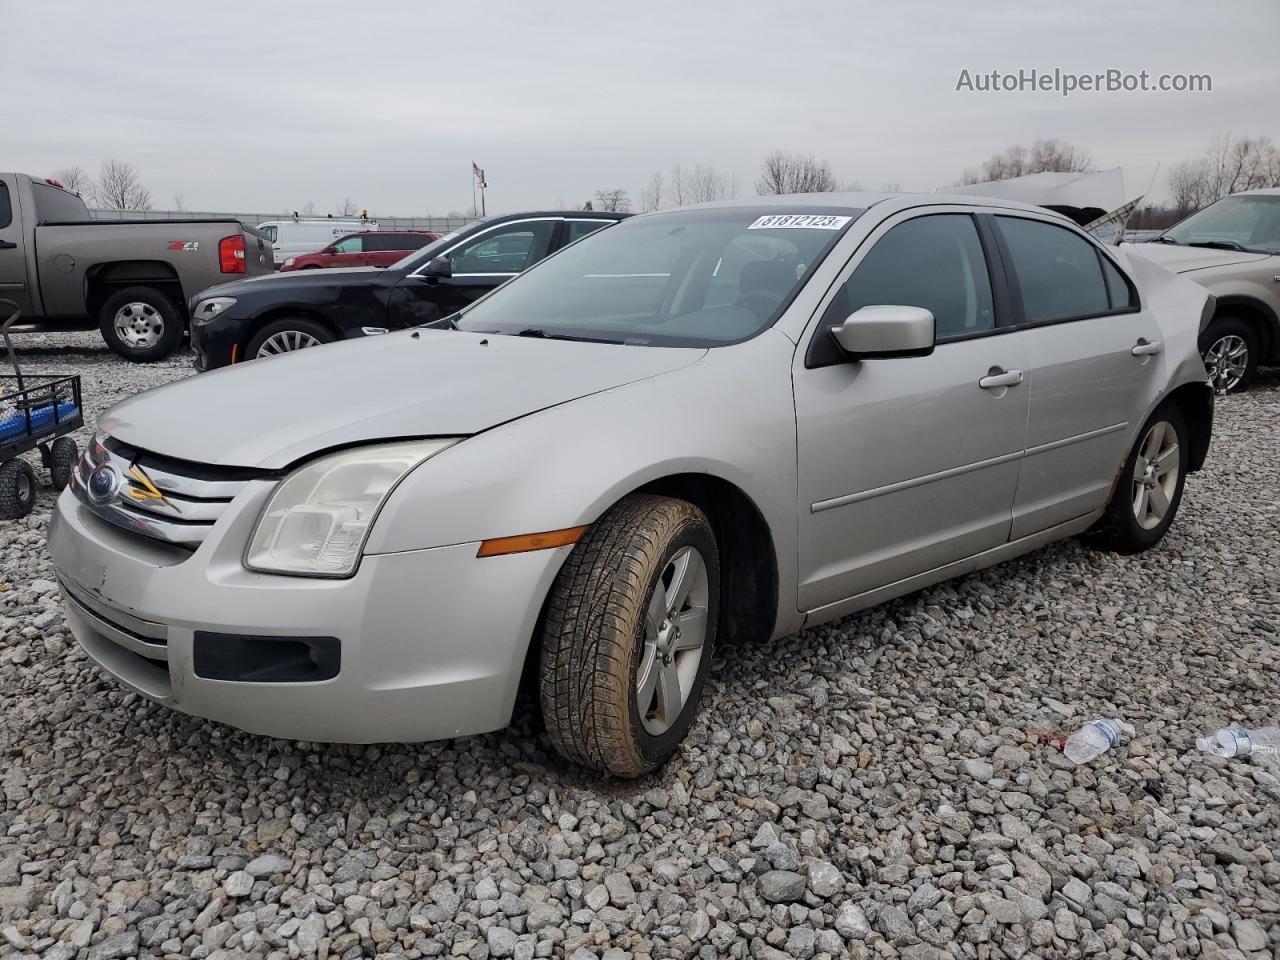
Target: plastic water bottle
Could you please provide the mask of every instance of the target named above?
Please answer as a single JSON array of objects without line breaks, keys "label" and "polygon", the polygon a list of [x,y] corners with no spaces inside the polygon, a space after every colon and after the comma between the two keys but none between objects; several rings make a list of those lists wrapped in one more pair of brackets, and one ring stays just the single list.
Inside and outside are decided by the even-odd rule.
[{"label": "plastic water bottle", "polygon": [[1251,756],[1271,758],[1280,757],[1280,727],[1267,727],[1251,730],[1224,728],[1219,730],[1207,737],[1197,739],[1197,746],[1202,751],[1212,753],[1220,757],[1228,758],[1240,756]]},{"label": "plastic water bottle", "polygon": [[1089,762],[1102,754],[1115,745],[1119,738],[1122,722],[1118,719],[1096,719],[1069,736],[1064,747],[1064,755],[1075,764],[1079,765]]}]

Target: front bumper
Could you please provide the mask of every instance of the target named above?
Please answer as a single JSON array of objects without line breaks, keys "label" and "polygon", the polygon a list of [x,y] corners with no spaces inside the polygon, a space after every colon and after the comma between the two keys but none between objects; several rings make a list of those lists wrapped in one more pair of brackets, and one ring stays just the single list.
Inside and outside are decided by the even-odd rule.
[{"label": "front bumper", "polygon": [[190,340],[193,353],[193,367],[201,372],[225,366],[244,358],[236,356],[238,346],[247,343],[255,322],[223,313],[206,322],[191,325]]},{"label": "front bumper", "polygon": [[[355,576],[342,581],[264,575],[245,570],[239,560],[243,545],[272,484],[254,484],[233,503],[194,553],[144,538],[101,521],[68,492],[61,495],[49,531],[50,550],[64,594],[68,624],[82,647],[104,670],[144,696],[177,710],[269,736],[324,742],[396,742],[435,740],[490,731],[507,726],[540,606],[568,549],[477,559],[475,543],[364,557]],[[335,677],[313,682],[245,682],[197,676],[195,653],[197,632],[268,643],[270,638],[335,638],[341,657]]]}]

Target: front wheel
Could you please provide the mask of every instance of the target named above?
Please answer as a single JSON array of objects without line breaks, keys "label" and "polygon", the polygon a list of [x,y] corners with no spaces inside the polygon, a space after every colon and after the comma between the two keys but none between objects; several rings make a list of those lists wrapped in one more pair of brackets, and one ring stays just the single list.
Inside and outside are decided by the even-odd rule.
[{"label": "front wheel", "polygon": [[1214,318],[1199,339],[1200,351],[1213,388],[1221,394],[1246,390],[1256,376],[1260,347],[1257,331],[1250,323],[1239,317],[1226,315]]},{"label": "front wheel", "polygon": [[636,777],[656,769],[673,754],[692,724],[710,663],[718,623],[719,563],[715,536],[703,512],[687,501],[649,495],[632,495],[622,500],[591,527],[574,548],[552,587],[541,637],[541,706],[554,747],[570,760],[617,777]]},{"label": "front wheel", "polygon": [[1144,425],[1122,469],[1109,506],[1094,532],[1102,545],[1123,553],[1136,553],[1151,548],[1162,539],[1175,517],[1183,494],[1187,470],[1189,442],[1187,428],[1179,410],[1173,403],[1164,403],[1155,411]]},{"label": "front wheel", "polygon": [[332,342],[336,339],[331,331],[319,323],[302,317],[280,319],[267,325],[250,341],[246,354],[247,359],[260,359],[273,357]]}]

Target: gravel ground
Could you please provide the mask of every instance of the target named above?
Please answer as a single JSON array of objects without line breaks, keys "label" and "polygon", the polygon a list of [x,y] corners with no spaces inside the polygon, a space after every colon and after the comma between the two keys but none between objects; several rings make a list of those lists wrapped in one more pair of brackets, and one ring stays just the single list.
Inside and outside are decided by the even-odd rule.
[{"label": "gravel ground", "polygon": [[[1272,370],[1250,394],[1222,400],[1209,468],[1192,479],[1178,521],[1160,548],[1123,559],[1070,542],[774,644],[720,650],[701,718],[678,757],[655,779],[603,785],[556,759],[525,706],[508,732],[438,744],[343,747],[266,740],[157,708],[98,675],[63,626],[43,538],[53,496],[46,490],[29,521],[0,523],[0,952],[49,958],[323,956],[626,957],[1275,957],[1280,944],[1280,770],[1193,755],[1195,736],[1223,724],[1280,721],[1280,538],[1280,377]],[[189,372],[188,357],[140,368],[112,359],[94,335],[18,338],[24,359],[36,369],[80,369],[91,408]],[[1045,738],[1099,714],[1121,716],[1136,729],[1128,742],[1086,767],[1072,768]]]}]

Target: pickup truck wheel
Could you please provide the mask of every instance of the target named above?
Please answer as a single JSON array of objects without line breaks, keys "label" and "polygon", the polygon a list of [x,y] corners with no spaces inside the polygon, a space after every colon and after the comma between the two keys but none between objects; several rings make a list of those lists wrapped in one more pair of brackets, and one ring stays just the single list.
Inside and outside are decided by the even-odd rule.
[{"label": "pickup truck wheel", "polygon": [[656,769],[673,754],[693,722],[712,656],[718,616],[719,572],[717,545],[704,513],[687,501],[649,495],[625,497],[589,529],[566,560],[551,590],[541,636],[540,686],[543,715],[553,744],[568,759],[616,777],[636,777]]},{"label": "pickup truck wheel", "polygon": [[333,333],[321,324],[301,317],[281,319],[268,324],[253,337],[245,354],[247,359],[260,359],[278,356],[291,352],[332,342],[336,339]]},{"label": "pickup truck wheel", "polygon": [[100,310],[99,323],[102,334],[108,346],[119,355],[134,362],[151,362],[168,356],[177,346],[182,337],[184,324],[180,308],[166,295],[152,288],[144,287],[129,287],[119,291],[107,299]]},{"label": "pickup truck wheel", "polygon": [[1199,339],[1199,347],[1213,388],[1221,394],[1246,390],[1255,378],[1260,351],[1258,332],[1249,322],[1239,316],[1223,315],[1214,318]]},{"label": "pickup truck wheel", "polygon": [[15,458],[0,465],[0,519],[15,519],[24,517],[30,514],[34,506],[36,489],[34,472],[26,461]]}]

